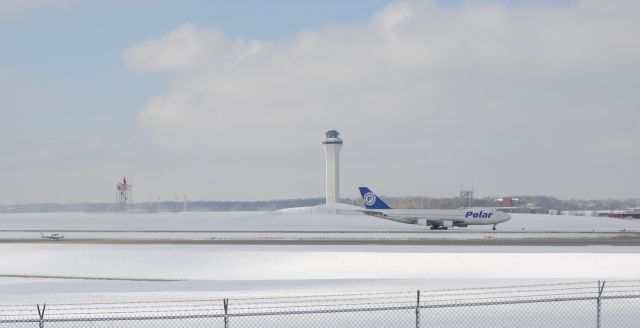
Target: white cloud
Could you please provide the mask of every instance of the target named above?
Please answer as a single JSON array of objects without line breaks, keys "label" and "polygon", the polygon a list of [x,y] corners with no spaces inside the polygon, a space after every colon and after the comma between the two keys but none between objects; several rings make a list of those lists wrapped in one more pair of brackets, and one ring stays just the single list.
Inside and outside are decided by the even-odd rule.
[{"label": "white cloud", "polygon": [[[389,186],[404,179],[415,186],[402,185],[388,192],[425,193],[425,183],[429,192],[436,193],[445,183],[455,185],[473,179],[491,192],[545,192],[545,187],[556,186],[556,194],[571,195],[570,187],[581,181],[583,172],[599,173],[582,158],[599,155],[584,144],[602,143],[602,130],[613,131],[621,138],[638,138],[637,129],[620,130],[615,127],[640,119],[638,97],[632,86],[639,86],[640,58],[640,13],[633,2],[586,1],[572,4],[472,2],[444,7],[430,2],[394,2],[362,24],[328,26],[299,32],[295,37],[273,43],[230,39],[215,29],[184,24],[164,36],[135,45],[124,51],[125,62],[130,69],[174,72],[176,77],[169,91],[150,100],[140,113],[141,122],[154,142],[173,149],[201,149],[235,154],[239,152],[254,153],[257,158],[267,153],[289,156],[294,152],[305,153],[320,140],[323,131],[334,126],[342,131],[349,144],[357,144],[359,149],[348,150],[359,156],[351,164],[363,168],[347,179],[356,184],[375,179]],[[435,171],[448,178],[434,184],[429,178],[414,179]],[[393,176],[375,174],[382,167],[392,172]],[[550,157],[562,162],[555,166],[544,160]],[[614,171],[609,173],[610,181],[621,181]],[[411,167],[396,173],[393,167]],[[572,165],[586,166],[571,172]]]},{"label": "white cloud", "polygon": [[150,40],[125,50],[123,55],[128,68],[136,70],[157,71],[175,71],[198,68],[205,66],[215,67],[232,65],[242,61],[268,47],[267,43],[255,41],[246,42],[241,40],[235,41],[227,40],[221,31],[209,28],[198,28],[188,22],[179,26],[173,31],[161,38]]}]

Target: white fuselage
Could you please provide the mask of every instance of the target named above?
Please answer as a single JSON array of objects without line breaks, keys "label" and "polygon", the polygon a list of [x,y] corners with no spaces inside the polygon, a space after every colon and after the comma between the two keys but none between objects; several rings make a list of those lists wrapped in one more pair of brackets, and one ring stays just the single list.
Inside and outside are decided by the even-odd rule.
[{"label": "white fuselage", "polygon": [[409,224],[428,225],[432,225],[439,223],[444,226],[485,225],[493,225],[507,221],[511,218],[509,214],[498,211],[494,208],[467,208],[463,209],[443,210],[411,209],[370,209],[364,213],[379,217]]},{"label": "white fuselage", "polygon": [[42,238],[53,240],[60,240],[64,238],[64,235],[59,233],[51,233],[53,234],[43,235],[42,234]]}]

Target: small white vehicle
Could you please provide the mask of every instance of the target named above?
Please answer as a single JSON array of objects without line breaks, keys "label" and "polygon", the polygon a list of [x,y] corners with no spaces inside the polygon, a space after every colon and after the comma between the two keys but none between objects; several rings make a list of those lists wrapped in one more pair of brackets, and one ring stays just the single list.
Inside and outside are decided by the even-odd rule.
[{"label": "small white vehicle", "polygon": [[64,234],[60,233],[53,233],[47,234],[45,235],[41,233],[41,237],[45,239],[54,240],[58,241],[64,238]]}]

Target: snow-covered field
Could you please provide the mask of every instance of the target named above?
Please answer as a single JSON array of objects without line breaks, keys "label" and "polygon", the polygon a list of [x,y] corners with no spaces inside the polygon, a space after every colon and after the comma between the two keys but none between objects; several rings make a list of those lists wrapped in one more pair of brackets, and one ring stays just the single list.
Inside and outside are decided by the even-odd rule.
[{"label": "snow-covered field", "polygon": [[[265,291],[276,293],[291,291],[308,293],[351,290],[413,290],[417,288],[448,288],[461,285],[470,286],[494,284],[610,279],[637,279],[640,271],[640,253],[636,247],[617,247],[597,246],[575,247],[425,246],[312,246],[196,245],[85,245],[63,244],[0,244],[0,286],[3,296],[2,302],[75,298],[122,297],[132,292],[143,293],[150,297],[169,294],[229,294]],[[125,279],[146,279],[149,281],[129,281]]]},{"label": "snow-covered field", "polygon": [[[105,299],[113,300],[140,299],[188,298],[197,295],[228,297],[241,294],[305,294],[353,291],[406,290],[531,283],[640,278],[640,247],[584,246],[452,246],[330,245],[316,246],[305,245],[159,245],[23,244],[9,243],[0,244],[0,303],[69,301]],[[4,214],[0,215],[0,229],[10,234],[18,231],[63,231],[69,234],[84,230],[120,231],[127,234],[133,231],[177,231],[188,236],[191,231],[327,231],[372,231],[383,235],[385,231],[418,231],[424,228],[357,215],[316,215],[252,213],[81,214]],[[513,219],[498,227],[502,231],[525,232],[534,231],[601,231],[640,230],[640,222],[604,218],[572,217],[514,214]],[[490,231],[490,227],[472,227],[476,229]]]}]

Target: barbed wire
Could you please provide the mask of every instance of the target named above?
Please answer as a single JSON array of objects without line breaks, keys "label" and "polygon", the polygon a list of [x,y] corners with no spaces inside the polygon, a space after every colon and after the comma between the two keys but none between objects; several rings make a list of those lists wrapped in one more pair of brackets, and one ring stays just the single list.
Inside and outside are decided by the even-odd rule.
[{"label": "barbed wire", "polygon": [[[581,281],[579,282],[563,282],[555,283],[494,286],[463,288],[441,289],[429,290],[431,289],[421,289],[420,291],[423,296],[429,296],[426,294],[438,293],[443,294],[457,291],[461,291],[467,294],[474,292],[484,292],[494,290],[506,290],[505,293],[521,291],[524,288],[549,287],[563,287],[559,289],[568,289],[567,286],[578,285],[590,285],[582,288],[594,288],[596,281]],[[301,295],[267,296],[261,297],[228,297],[232,301],[252,300],[298,299],[315,298],[361,296],[386,295],[400,294],[413,295],[416,291],[379,291],[375,292],[343,293],[323,294]],[[57,306],[68,306],[75,305],[79,306],[94,305],[106,305],[113,304],[117,305],[134,304],[175,303],[219,302],[221,298],[216,298],[209,297],[200,299],[162,300],[147,301],[149,300],[133,301],[91,302],[73,303],[58,303]],[[626,283],[631,282],[640,284],[640,280],[613,280],[607,282],[607,288],[617,287],[616,283]],[[5,307],[33,307],[35,304],[0,304],[0,308]],[[628,285],[628,287],[640,287],[640,285]],[[528,291],[531,289],[527,289],[523,291]],[[54,306],[54,303],[49,304]]]},{"label": "barbed wire", "polygon": [[[375,292],[340,293],[325,294],[242,297],[228,299],[232,303],[231,311],[238,312],[295,309],[351,307],[358,308],[416,304],[416,291],[377,291]],[[580,296],[587,297],[598,297],[596,281],[581,281],[538,284],[527,284],[504,286],[490,286],[471,288],[460,288],[429,290],[420,290],[421,295],[420,304],[446,304],[458,302],[483,302],[489,300],[541,300],[561,297],[568,298]],[[219,313],[223,311],[222,298],[207,297],[200,299],[163,300],[147,301],[101,302],[47,304],[47,316],[64,317],[80,315],[88,316],[103,315],[139,315],[177,313]],[[603,294],[609,297],[617,295],[631,296],[640,294],[640,280],[607,281]],[[33,316],[35,304],[9,304],[0,306],[0,318],[23,317]]]},{"label": "barbed wire", "polygon": [[[547,283],[541,284],[527,284],[499,286],[472,287],[468,288],[453,288],[447,289],[425,290],[421,290],[421,293],[437,292],[460,291],[486,290],[514,289],[523,288],[545,287],[556,286],[560,286],[583,285],[590,284],[592,285],[596,283],[596,281],[588,280],[584,280],[586,281],[570,282]],[[635,282],[640,282],[639,280]]]},{"label": "barbed wire", "polygon": [[235,298],[228,298],[235,301],[240,300],[254,300],[269,299],[267,300],[276,299],[281,299],[294,298],[298,299],[303,298],[333,297],[346,296],[365,296],[380,295],[403,294],[410,294],[414,295],[415,291],[386,291],[382,292],[366,292],[352,293],[330,294],[302,295],[293,295],[281,296],[267,297],[269,296],[261,297]]}]

